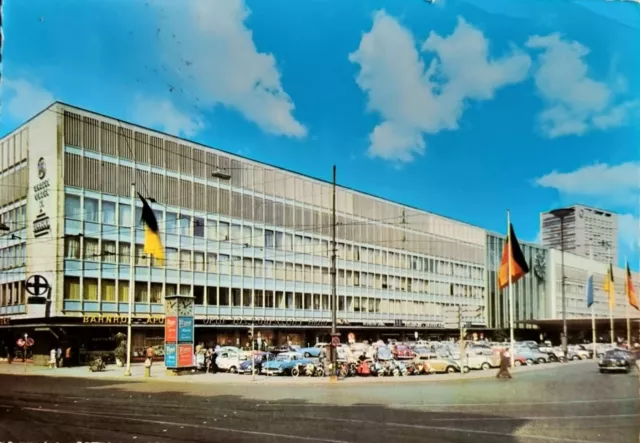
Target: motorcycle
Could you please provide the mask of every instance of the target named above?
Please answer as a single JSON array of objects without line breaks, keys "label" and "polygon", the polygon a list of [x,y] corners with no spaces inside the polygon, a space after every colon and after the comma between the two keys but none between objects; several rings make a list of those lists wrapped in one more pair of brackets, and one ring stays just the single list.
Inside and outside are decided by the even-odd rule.
[{"label": "motorcycle", "polygon": [[316,376],[321,377],[325,375],[325,371],[324,370],[321,366],[317,366],[312,363],[308,363],[310,364],[305,365],[303,370],[305,375],[308,376]]},{"label": "motorcycle", "polygon": [[367,376],[371,375],[371,369],[367,361],[361,361],[359,365],[356,367],[356,371],[357,375],[362,376]]},{"label": "motorcycle", "polygon": [[387,369],[390,375],[392,375],[396,377],[401,375],[401,371],[399,365],[398,367],[398,362],[392,361],[390,361]]},{"label": "motorcycle", "polygon": [[387,371],[383,365],[378,361],[373,364],[373,367],[371,373],[379,377],[382,377],[386,375]]},{"label": "motorcycle", "polygon": [[399,361],[396,362],[396,367],[399,372],[399,375],[403,376],[407,376],[409,372],[407,367],[403,362]]}]

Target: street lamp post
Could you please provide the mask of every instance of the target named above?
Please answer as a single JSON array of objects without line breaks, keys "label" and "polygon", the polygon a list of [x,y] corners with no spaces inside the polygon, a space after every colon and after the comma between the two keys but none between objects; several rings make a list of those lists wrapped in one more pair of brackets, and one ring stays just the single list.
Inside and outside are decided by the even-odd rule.
[{"label": "street lamp post", "polygon": [[565,249],[564,232],[564,219],[575,212],[573,208],[561,208],[550,211],[552,215],[560,220],[561,252],[561,288],[562,310],[562,320],[563,330],[561,340],[562,351],[563,351],[565,357],[564,361],[567,362],[568,346],[568,335],[566,313],[565,275],[564,256]]}]

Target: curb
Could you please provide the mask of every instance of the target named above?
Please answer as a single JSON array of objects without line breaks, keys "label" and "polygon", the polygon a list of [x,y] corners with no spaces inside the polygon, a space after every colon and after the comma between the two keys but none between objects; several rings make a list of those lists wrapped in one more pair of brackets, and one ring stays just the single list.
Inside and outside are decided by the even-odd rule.
[{"label": "curb", "polygon": [[[114,381],[119,382],[152,383],[182,383],[200,385],[210,385],[214,386],[220,384],[238,386],[308,386],[313,387],[328,386],[370,386],[374,384],[407,384],[441,382],[453,382],[483,380],[495,378],[497,370],[475,371],[465,374],[440,374],[400,377],[351,377],[334,382],[328,377],[308,382],[309,377],[298,379],[291,377],[263,378],[252,381],[250,376],[236,375],[241,378],[237,380],[211,380],[185,379],[181,377],[153,377],[148,378],[140,376],[100,376],[94,377],[88,375],[63,374],[47,373],[43,371],[14,372],[5,372],[0,369],[0,376],[7,375],[37,377],[48,377]],[[557,368],[572,367],[580,364],[595,363],[591,360],[583,360],[567,363],[551,363],[542,365],[526,366],[510,369],[513,374],[523,374]]]}]

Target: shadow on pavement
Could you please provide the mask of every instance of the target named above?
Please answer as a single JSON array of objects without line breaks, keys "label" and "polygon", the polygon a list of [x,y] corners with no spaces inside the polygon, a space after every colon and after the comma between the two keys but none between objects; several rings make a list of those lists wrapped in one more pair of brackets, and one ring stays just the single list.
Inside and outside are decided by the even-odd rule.
[{"label": "shadow on pavement", "polygon": [[138,392],[129,390],[136,382],[123,382],[116,386],[110,381],[30,377],[18,377],[0,393],[0,441],[114,441],[159,442],[179,441],[210,442],[261,442],[306,441],[339,443],[382,442],[480,442],[503,443],[519,441],[512,434],[528,422],[515,418],[496,422],[496,416],[477,413],[445,412],[428,412],[395,409],[376,404],[361,403],[347,406],[320,405],[297,399],[284,398],[273,402],[243,398],[237,395],[217,395],[205,396],[163,391],[155,392]]}]

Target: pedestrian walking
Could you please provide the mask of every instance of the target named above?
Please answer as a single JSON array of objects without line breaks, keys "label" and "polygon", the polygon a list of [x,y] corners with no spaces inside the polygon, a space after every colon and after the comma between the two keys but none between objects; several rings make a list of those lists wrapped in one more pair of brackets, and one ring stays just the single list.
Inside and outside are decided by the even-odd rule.
[{"label": "pedestrian walking", "polygon": [[56,350],[56,363],[59,368],[63,366],[62,349],[59,345]]},{"label": "pedestrian walking", "polygon": [[52,368],[56,368],[57,364],[56,365],[57,361],[56,359],[57,353],[55,347],[50,350],[49,368],[54,369]]},{"label": "pedestrian walking", "polygon": [[510,363],[510,359],[511,357],[509,351],[503,350],[500,355],[500,365],[499,370],[496,377],[501,378],[505,377],[511,379],[512,377],[509,371]]}]

